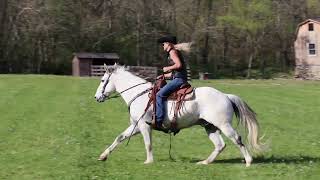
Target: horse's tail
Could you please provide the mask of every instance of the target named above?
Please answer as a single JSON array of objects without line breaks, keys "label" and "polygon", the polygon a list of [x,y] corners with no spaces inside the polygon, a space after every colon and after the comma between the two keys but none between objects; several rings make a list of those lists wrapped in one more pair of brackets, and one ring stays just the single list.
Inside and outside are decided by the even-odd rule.
[{"label": "horse's tail", "polygon": [[235,114],[237,118],[247,131],[247,138],[250,148],[251,149],[255,152],[261,152],[265,150],[266,148],[265,144],[260,143],[259,130],[259,125],[256,117],[256,113],[248,106],[248,104],[239,97],[235,95],[230,94],[226,94],[230,100],[232,104]]}]

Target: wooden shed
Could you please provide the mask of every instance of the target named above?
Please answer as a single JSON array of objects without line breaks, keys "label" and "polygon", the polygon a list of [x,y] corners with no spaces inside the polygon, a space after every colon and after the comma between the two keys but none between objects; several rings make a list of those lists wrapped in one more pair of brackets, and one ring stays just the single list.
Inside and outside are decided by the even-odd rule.
[{"label": "wooden shed", "polygon": [[312,19],[309,19],[299,24],[297,30],[295,44],[294,43],[295,49],[295,57],[296,61],[295,76],[296,78],[309,79],[313,79],[320,80],[320,23],[320,18],[316,18]]},{"label": "wooden shed", "polygon": [[104,72],[104,68],[103,66],[104,64],[109,65],[114,65],[114,63],[119,62],[120,58],[119,57],[116,53],[74,53],[74,57],[72,63],[72,72],[73,76],[102,76]]}]

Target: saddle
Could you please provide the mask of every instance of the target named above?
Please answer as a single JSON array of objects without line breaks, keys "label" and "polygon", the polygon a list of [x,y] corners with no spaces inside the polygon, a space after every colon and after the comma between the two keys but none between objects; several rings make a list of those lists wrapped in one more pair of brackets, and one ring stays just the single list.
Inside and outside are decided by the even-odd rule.
[{"label": "saddle", "polygon": [[192,99],[193,95],[194,88],[188,83],[186,83],[181,86],[180,87],[178,90],[174,92],[169,96],[167,100],[175,101],[179,102],[180,101],[187,101]]},{"label": "saddle", "polygon": [[167,100],[170,101],[175,101],[174,108],[174,116],[170,126],[169,129],[164,128],[160,128],[156,126],[156,116],[155,118],[156,112],[156,95],[159,90],[164,86],[166,85],[166,81],[163,75],[161,78],[157,80],[149,94],[149,100],[145,109],[146,112],[150,106],[153,105],[152,122],[152,128],[156,130],[162,131],[166,133],[168,133],[173,132],[175,136],[180,130],[177,127],[177,117],[180,110],[182,106],[185,101],[192,100],[194,95],[194,88],[188,83],[181,85],[179,89],[178,89],[169,96]]}]

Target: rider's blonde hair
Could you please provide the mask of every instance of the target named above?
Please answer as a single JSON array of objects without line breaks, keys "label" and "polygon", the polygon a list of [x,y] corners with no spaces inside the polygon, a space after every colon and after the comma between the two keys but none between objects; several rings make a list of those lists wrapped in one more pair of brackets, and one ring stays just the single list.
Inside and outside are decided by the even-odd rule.
[{"label": "rider's blonde hair", "polygon": [[193,43],[194,42],[189,42],[185,43],[181,43],[177,44],[174,45],[175,49],[180,50],[178,51],[183,51],[187,53],[189,53],[191,51],[191,47]]}]

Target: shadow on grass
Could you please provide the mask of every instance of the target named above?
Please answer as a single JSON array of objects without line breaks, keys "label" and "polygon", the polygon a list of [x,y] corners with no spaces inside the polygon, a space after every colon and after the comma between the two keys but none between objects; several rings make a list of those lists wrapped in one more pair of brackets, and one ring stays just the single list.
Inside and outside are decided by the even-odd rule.
[{"label": "shadow on grass", "polygon": [[[276,157],[272,156],[270,157],[254,157],[253,159],[253,163],[271,163],[269,164],[275,163],[294,164],[314,163],[316,163],[320,162],[320,157],[300,156],[292,156]],[[232,159],[218,159],[213,162],[216,163],[228,163],[232,164],[237,163],[243,163],[244,161],[244,159],[240,158],[234,158]],[[179,158],[174,158],[174,160],[167,159],[167,161],[180,161],[184,162],[195,163],[200,161],[204,159],[191,158],[185,157],[177,157]]]}]

